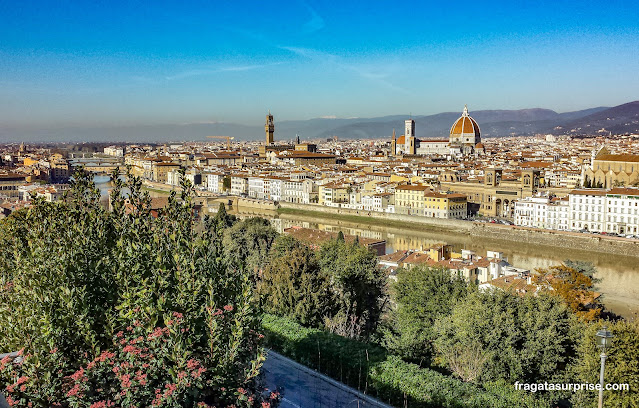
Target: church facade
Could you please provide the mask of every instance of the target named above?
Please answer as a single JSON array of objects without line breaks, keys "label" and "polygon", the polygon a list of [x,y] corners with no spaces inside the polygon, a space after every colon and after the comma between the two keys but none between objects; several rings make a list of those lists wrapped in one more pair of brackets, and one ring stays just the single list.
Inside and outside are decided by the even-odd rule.
[{"label": "church facade", "polygon": [[391,143],[391,153],[397,155],[440,155],[444,156],[449,155],[453,156],[479,154],[484,152],[484,147],[481,143],[481,135],[479,127],[477,123],[473,118],[469,116],[467,107],[465,107],[462,114],[453,124],[450,130],[449,139],[417,139],[415,135],[415,122],[412,118],[405,121],[405,129],[404,134],[397,138],[394,131]]}]

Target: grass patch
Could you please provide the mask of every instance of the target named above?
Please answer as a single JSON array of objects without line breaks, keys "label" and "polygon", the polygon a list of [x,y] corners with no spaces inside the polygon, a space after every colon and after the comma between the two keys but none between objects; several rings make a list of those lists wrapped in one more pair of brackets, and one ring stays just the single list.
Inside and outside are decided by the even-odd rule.
[{"label": "grass patch", "polygon": [[158,193],[164,194],[168,196],[172,192],[169,190],[165,190],[152,188],[144,186],[141,188],[145,191],[153,192]]}]

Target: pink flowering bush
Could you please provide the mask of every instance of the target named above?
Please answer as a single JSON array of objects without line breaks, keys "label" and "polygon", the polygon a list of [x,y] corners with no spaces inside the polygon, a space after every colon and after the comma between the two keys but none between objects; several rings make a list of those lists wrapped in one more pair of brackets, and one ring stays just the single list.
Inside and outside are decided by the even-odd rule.
[{"label": "pink flowering bush", "polygon": [[[116,176],[109,211],[101,205],[99,193],[88,176],[77,173],[74,184],[65,202],[49,203],[37,200],[31,208],[0,223],[0,340],[0,353],[21,350],[21,359],[6,358],[0,361],[0,389],[12,407],[90,407],[269,407],[276,404],[278,396],[259,387],[258,378],[263,359],[259,319],[252,272],[226,264],[220,253],[220,226],[229,226],[230,220],[207,220],[203,228],[194,221],[190,186],[185,182],[182,197],[170,196],[167,208],[158,214],[151,210],[151,200],[142,192],[140,181],[131,176],[126,185]],[[125,186],[129,192],[126,199],[122,193]]]}]

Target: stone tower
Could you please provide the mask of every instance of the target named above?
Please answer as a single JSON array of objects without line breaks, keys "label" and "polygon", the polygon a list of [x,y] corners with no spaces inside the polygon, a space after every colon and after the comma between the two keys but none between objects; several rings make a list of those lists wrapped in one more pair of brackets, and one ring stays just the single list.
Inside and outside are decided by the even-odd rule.
[{"label": "stone tower", "polygon": [[265,129],[266,141],[266,145],[270,145],[274,143],[274,123],[273,116],[269,111],[267,116],[266,117]]}]

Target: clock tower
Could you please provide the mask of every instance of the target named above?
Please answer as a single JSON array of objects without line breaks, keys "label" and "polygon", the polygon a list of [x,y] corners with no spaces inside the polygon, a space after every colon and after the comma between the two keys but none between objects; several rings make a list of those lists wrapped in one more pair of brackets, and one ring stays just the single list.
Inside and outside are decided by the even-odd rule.
[{"label": "clock tower", "polygon": [[270,109],[266,118],[265,129],[266,141],[266,145],[270,145],[274,143],[274,123],[273,116],[270,112]]}]

